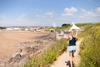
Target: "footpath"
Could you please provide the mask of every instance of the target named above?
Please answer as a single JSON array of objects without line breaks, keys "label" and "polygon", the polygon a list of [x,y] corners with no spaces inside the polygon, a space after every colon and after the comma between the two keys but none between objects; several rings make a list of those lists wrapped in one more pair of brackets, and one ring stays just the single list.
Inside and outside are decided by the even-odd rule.
[{"label": "footpath", "polygon": [[[63,54],[59,56],[55,62],[50,66],[53,67],[69,67],[67,66],[66,65],[65,61],[68,61],[69,57],[68,54],[69,56],[67,49]],[[79,57],[80,48],[80,44],[83,39],[81,38],[78,42],[77,40],[76,46],[76,50],[74,60],[74,62],[76,66],[77,67],[80,61],[80,55]]]}]

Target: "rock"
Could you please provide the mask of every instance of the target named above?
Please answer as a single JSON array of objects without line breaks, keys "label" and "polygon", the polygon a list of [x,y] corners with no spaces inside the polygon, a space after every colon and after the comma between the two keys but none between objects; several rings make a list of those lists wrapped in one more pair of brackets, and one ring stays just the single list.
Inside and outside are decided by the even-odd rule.
[{"label": "rock", "polygon": [[22,54],[16,54],[16,56],[15,57],[11,57],[8,62],[11,63],[19,62],[22,56],[20,55]]}]

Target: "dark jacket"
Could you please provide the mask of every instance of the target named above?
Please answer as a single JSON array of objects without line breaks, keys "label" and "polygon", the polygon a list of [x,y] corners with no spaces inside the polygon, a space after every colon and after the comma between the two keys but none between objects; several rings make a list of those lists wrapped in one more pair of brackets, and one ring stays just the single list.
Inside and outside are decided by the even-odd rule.
[{"label": "dark jacket", "polygon": [[77,39],[74,37],[73,36],[71,40],[69,40],[69,46],[75,46],[76,44]]}]

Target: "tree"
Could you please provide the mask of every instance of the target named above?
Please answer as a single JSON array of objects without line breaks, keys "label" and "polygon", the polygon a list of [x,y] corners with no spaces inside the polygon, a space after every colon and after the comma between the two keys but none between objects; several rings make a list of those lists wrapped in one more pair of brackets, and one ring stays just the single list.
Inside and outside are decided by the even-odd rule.
[{"label": "tree", "polygon": [[70,26],[70,24],[62,24],[62,27],[66,27]]},{"label": "tree", "polygon": [[0,29],[6,29],[6,27],[0,27]]}]

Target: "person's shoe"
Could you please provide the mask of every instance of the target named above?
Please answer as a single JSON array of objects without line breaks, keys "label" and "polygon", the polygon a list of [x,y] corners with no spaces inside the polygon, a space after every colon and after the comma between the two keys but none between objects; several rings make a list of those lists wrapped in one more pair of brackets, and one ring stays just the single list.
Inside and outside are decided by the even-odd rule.
[{"label": "person's shoe", "polygon": [[71,61],[65,61],[66,65],[69,65],[69,62]]}]

